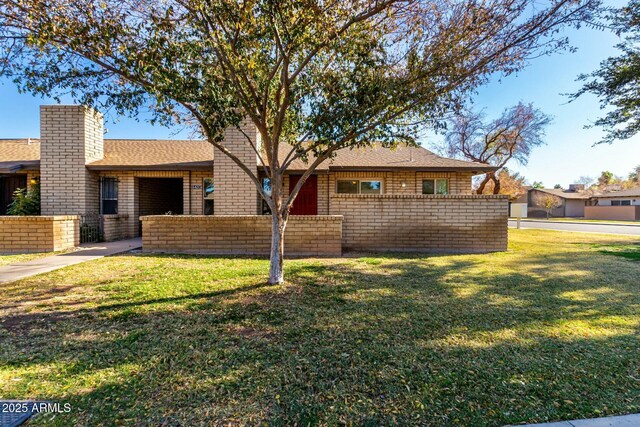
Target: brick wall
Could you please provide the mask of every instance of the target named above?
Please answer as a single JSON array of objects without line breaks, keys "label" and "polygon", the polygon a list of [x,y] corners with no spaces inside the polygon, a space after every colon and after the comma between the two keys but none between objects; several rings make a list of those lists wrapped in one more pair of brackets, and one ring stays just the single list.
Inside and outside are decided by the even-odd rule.
[{"label": "brick wall", "polygon": [[[239,216],[214,216],[152,216],[142,217],[143,227],[143,252],[199,253],[222,254],[247,254],[268,255],[270,250],[271,228],[271,217],[255,215]],[[339,256],[341,252],[342,228],[342,218],[338,216],[291,216],[285,234],[285,253],[290,256]]]},{"label": "brick wall", "polygon": [[506,196],[458,195],[436,196],[430,195],[332,195],[330,215],[343,215],[343,248],[347,250],[449,252],[486,252],[507,250],[507,233],[508,201]]},{"label": "brick wall", "polygon": [[80,214],[99,211],[98,176],[85,168],[85,164],[103,158],[103,127],[102,116],[97,112],[85,106],[70,106],[51,105],[40,107],[41,144],[41,183],[42,215]]},{"label": "brick wall", "polygon": [[[253,215],[257,213],[256,202],[256,187],[247,174],[232,160],[226,155],[216,149],[214,165],[215,187],[215,200],[214,215]],[[240,130],[236,128],[230,128],[225,131],[224,145],[230,152],[236,156],[246,165],[251,167],[253,172],[257,174],[257,157],[256,153]],[[245,133],[251,138],[254,143],[259,145],[260,141],[257,129],[246,119],[241,126]]]},{"label": "brick wall", "polygon": [[79,245],[79,218],[75,216],[0,216],[0,253],[16,253],[61,251]]},{"label": "brick wall", "polygon": [[102,215],[101,217],[103,232],[103,237],[104,241],[112,241],[126,239],[132,237],[129,233],[128,216],[129,215],[116,214],[112,215]]}]

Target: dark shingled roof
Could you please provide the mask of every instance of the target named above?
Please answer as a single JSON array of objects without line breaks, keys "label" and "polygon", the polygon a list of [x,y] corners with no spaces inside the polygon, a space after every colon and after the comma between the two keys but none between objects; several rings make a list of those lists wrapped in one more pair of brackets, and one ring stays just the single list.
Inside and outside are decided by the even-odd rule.
[{"label": "dark shingled roof", "polygon": [[[123,169],[131,170],[138,169],[177,170],[210,169],[214,158],[214,148],[209,142],[198,140],[148,140],[104,139],[104,159],[87,164],[88,168],[98,170]],[[377,146],[370,148],[345,149],[338,151],[333,159],[320,165],[318,171],[339,170],[392,170],[396,169],[415,170],[461,170],[480,173],[496,169],[489,165],[441,157],[422,147],[409,147],[403,146],[393,149]],[[40,150],[40,142],[36,139],[0,140],[0,169],[4,163],[14,165],[26,164],[39,168]],[[306,170],[307,165],[299,159],[291,164],[289,171]],[[283,161],[291,147],[283,143],[280,148],[280,157]]]},{"label": "dark shingled roof", "polygon": [[636,187],[630,189],[618,191],[606,192],[596,197],[603,198],[611,198],[634,197],[640,197],[640,187]]},{"label": "dark shingled roof", "polygon": [[578,192],[566,191],[562,189],[535,188],[533,188],[528,191],[538,191],[554,195],[562,198],[569,199],[585,200],[589,199],[594,196],[588,193],[582,192]]}]

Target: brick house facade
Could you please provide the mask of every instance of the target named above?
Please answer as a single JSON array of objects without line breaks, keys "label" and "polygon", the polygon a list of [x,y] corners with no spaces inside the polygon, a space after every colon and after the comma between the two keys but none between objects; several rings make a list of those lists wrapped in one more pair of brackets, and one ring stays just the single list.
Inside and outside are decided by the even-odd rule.
[{"label": "brick house facade", "polygon": [[[267,213],[252,181],[233,161],[205,141],[118,140],[103,139],[102,116],[85,106],[41,106],[41,140],[0,140],[0,177],[21,176],[23,182],[41,182],[42,215],[77,215],[96,213],[104,215],[105,237],[121,238],[137,236],[142,233],[141,217],[168,213],[189,216],[254,216]],[[371,149],[341,150],[336,158],[322,164],[304,187],[292,208],[292,215],[343,216],[344,223],[341,235],[343,248],[374,249],[365,243],[369,232],[388,241],[396,239],[396,244],[376,246],[390,249],[438,249],[458,251],[480,251],[506,249],[507,199],[472,196],[472,176],[494,169],[487,165],[443,158],[422,148],[402,147],[395,150],[377,147]],[[260,146],[258,132],[246,122],[241,133],[238,129],[229,129],[225,136],[225,146],[260,175],[256,151]],[[285,192],[291,189],[307,165],[296,160],[284,180]],[[410,232],[411,224],[418,224],[424,231]],[[255,219],[254,227],[263,227],[262,220]],[[284,145],[281,155],[286,156],[288,146]],[[452,232],[463,227],[465,232]],[[206,225],[215,230],[218,225]]]}]

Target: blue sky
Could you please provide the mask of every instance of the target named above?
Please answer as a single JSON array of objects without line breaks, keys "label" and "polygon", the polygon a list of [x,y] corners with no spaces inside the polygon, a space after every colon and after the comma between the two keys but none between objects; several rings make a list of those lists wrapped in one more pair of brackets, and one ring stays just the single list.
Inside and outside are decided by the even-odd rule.
[{"label": "blue sky", "polygon": [[[578,74],[593,71],[602,60],[617,53],[613,46],[619,41],[612,33],[586,28],[567,33],[573,45],[579,50],[575,53],[562,53],[536,59],[522,72],[500,80],[496,78],[480,89],[474,100],[476,107],[484,109],[489,118],[499,115],[502,110],[521,101],[533,104],[554,118],[548,129],[545,146],[535,149],[527,166],[511,164],[510,168],[521,172],[530,182],[541,181],[547,186],[558,184],[566,186],[584,175],[596,177],[604,170],[609,170],[618,175],[626,176],[631,169],[640,163],[640,135],[625,141],[618,141],[611,145],[592,145],[600,139],[602,132],[598,129],[584,129],[584,125],[602,115],[597,99],[589,94],[570,104],[563,94],[575,91],[581,86],[575,80]],[[11,82],[0,80],[0,138],[25,137],[39,137],[39,104],[53,104],[52,100],[36,98],[28,94],[19,94]],[[108,130],[107,138],[189,138],[189,132],[182,132],[121,117],[118,122],[109,121],[105,124]],[[428,148],[431,141],[423,141]]]}]

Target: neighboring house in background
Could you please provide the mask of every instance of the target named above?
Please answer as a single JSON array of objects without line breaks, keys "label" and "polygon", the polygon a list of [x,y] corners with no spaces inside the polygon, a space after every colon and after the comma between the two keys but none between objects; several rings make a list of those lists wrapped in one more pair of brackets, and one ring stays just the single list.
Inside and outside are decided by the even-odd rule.
[{"label": "neighboring house in background", "polygon": [[617,220],[640,220],[640,187],[630,189],[617,191],[610,191],[594,197],[595,205],[587,208],[585,212],[585,219],[592,219]]},{"label": "neighboring house in background", "polygon": [[598,206],[640,206],[640,187],[617,191],[610,191],[594,197]]},{"label": "neighboring house in background", "polygon": [[[41,106],[41,139],[0,140],[0,182],[3,205],[11,200],[6,195],[29,182],[41,182],[42,215],[100,215],[117,224],[103,227],[117,228],[114,239],[141,235],[140,217],[170,213],[180,215],[259,215],[268,213],[252,181],[237,165],[206,141],[194,141],[103,139],[102,115],[81,106]],[[506,246],[507,201],[504,196],[472,196],[472,176],[497,169],[489,165],[445,158],[419,147],[400,147],[394,150],[377,147],[369,149],[340,150],[334,159],[322,164],[303,186],[291,209],[293,215],[318,216],[343,215],[343,242],[366,240],[367,236],[398,242],[389,245],[389,249],[404,249],[403,242],[423,236],[434,241],[434,249],[463,251],[466,246],[475,251]],[[252,163],[265,188],[269,187],[255,153],[238,129],[228,129],[225,136],[225,145],[246,164]],[[306,168],[306,164],[296,160],[291,166],[284,182],[285,190],[290,191]],[[498,244],[484,245],[493,238],[493,226],[503,228],[505,236]],[[260,141],[255,126],[244,125],[243,131],[255,141]],[[281,157],[285,157],[290,146],[282,145]]]},{"label": "neighboring house in background", "polygon": [[590,205],[591,194],[585,191],[584,185],[580,184],[571,184],[568,190],[560,189],[538,188],[532,188],[527,192],[528,214],[529,217],[547,217],[546,210],[542,207],[537,205],[536,200],[539,194],[550,194],[559,197],[562,202],[561,206],[554,208],[551,212],[551,217],[584,217],[585,213],[585,206]]}]

